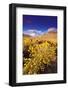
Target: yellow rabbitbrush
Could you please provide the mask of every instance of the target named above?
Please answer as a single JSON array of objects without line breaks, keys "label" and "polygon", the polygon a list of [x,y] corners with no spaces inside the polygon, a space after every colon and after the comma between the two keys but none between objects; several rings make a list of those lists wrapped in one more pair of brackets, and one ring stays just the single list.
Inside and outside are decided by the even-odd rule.
[{"label": "yellow rabbitbrush", "polygon": [[45,41],[41,43],[40,44],[38,43],[34,43],[33,45],[31,41],[31,46],[30,44],[28,49],[29,53],[30,53],[28,58],[24,58],[24,63],[25,61],[24,66],[23,73],[26,74],[37,74],[41,72],[39,71],[43,71],[46,70],[45,67],[45,65],[50,65],[53,60],[53,62],[56,61],[57,55],[56,57],[57,53],[57,44],[49,41]]}]

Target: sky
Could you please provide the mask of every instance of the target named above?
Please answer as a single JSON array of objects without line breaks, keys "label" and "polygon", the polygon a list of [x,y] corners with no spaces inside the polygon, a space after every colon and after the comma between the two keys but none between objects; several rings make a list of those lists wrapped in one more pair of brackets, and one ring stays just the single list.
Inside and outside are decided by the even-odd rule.
[{"label": "sky", "polygon": [[45,16],[31,15],[23,15],[23,30],[24,34],[27,34],[33,36],[43,34],[47,32],[49,28],[54,28],[52,29],[57,30],[57,16]]}]

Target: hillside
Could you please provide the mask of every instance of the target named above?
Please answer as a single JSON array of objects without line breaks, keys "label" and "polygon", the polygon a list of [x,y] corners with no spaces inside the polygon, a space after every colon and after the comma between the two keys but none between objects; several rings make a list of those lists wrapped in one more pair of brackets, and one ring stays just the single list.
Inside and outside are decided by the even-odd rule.
[{"label": "hillside", "polygon": [[57,41],[57,32],[51,32],[53,31],[49,32],[45,34],[42,36],[42,41],[44,39],[48,41],[58,42]]}]

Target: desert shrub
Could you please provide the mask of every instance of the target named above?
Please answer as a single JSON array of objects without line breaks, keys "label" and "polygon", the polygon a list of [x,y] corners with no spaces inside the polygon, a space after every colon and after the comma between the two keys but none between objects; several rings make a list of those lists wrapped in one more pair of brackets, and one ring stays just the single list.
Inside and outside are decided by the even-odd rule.
[{"label": "desert shrub", "polygon": [[29,53],[29,57],[26,58],[25,56],[24,59],[25,63],[24,61],[23,73],[26,74],[38,74],[40,70],[43,71],[44,71],[45,67],[46,64],[47,66],[51,64],[51,61],[55,61],[56,59],[56,57],[57,53],[56,55],[57,51],[57,44],[49,41],[39,42],[41,43],[35,43],[33,39],[33,41],[27,40],[25,40],[25,44],[29,46],[27,50]]}]

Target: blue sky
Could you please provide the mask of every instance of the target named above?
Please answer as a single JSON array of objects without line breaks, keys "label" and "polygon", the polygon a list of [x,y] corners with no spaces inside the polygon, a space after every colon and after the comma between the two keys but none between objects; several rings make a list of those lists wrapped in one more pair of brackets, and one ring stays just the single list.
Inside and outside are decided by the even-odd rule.
[{"label": "blue sky", "polygon": [[23,15],[23,30],[25,34],[32,34],[30,33],[35,34],[35,33],[38,34],[42,34],[48,31],[49,28],[56,28],[55,31],[57,28],[57,16],[44,16],[30,15]]}]

